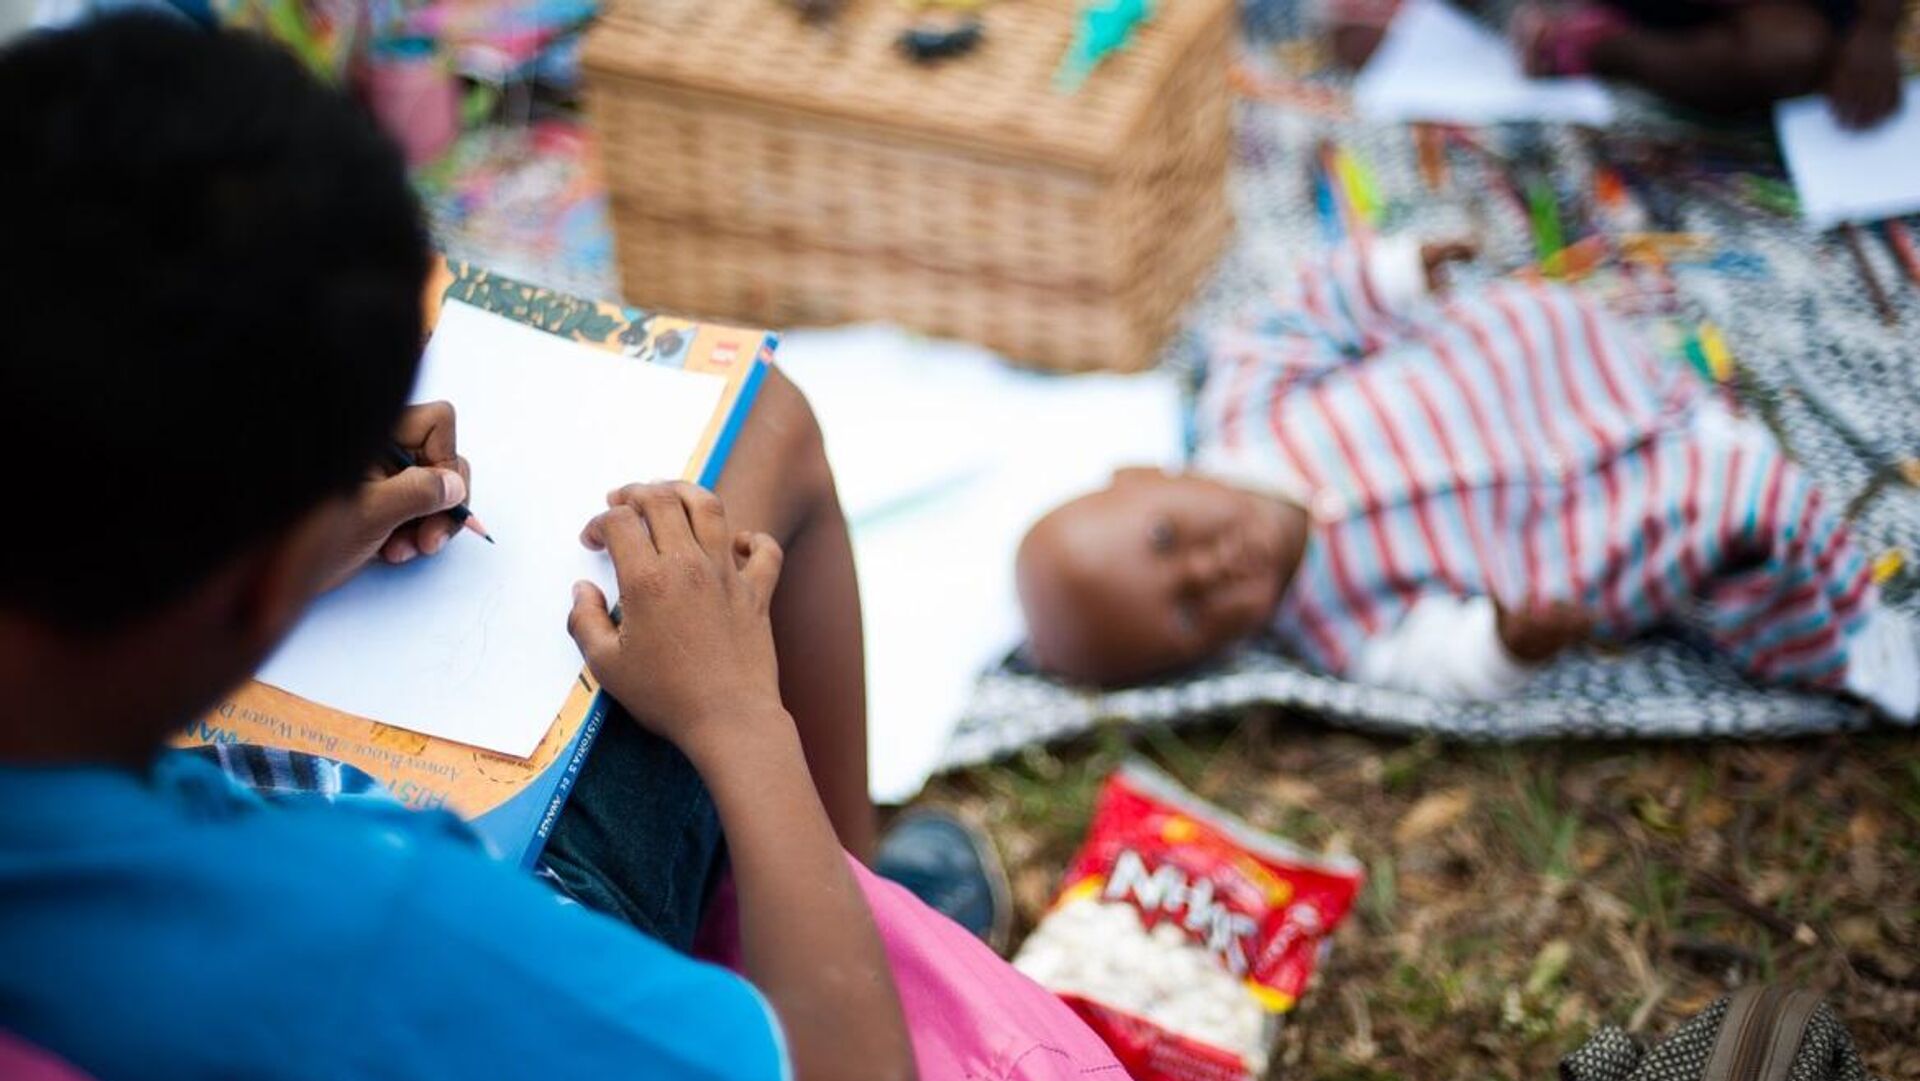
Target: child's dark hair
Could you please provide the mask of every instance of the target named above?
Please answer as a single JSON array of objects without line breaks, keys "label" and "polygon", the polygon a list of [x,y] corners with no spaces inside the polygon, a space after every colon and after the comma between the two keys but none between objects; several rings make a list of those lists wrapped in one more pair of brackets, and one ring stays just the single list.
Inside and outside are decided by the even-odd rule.
[{"label": "child's dark hair", "polygon": [[0,460],[5,471],[5,525],[0,527],[0,605],[75,629],[107,628],[159,609],[361,476],[399,415],[418,363],[428,245],[398,151],[345,96],[313,79],[291,56],[266,40],[151,16],[120,16],[19,40],[0,57],[0,421]]}]

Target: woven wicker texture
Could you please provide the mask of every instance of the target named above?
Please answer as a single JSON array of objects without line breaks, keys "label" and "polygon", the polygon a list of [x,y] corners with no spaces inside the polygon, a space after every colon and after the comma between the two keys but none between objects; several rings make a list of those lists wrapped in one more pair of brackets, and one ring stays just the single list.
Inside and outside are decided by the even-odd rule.
[{"label": "woven wicker texture", "polygon": [[1230,153],[1228,66],[1233,7],[1225,0],[1172,0],[1073,95],[1057,92],[1052,77],[1071,39],[1078,5],[1071,0],[1005,0],[986,11],[987,40],[975,53],[932,66],[914,65],[892,43],[915,14],[889,0],[853,0],[829,29],[807,26],[779,0],[626,0],[611,7],[587,45],[588,98],[608,175],[625,296],[644,305],[772,326],[878,319],[981,343],[1025,362],[1066,369],[1143,367],[1156,359],[1179,311],[1223,246],[1230,225],[1224,188]]}]

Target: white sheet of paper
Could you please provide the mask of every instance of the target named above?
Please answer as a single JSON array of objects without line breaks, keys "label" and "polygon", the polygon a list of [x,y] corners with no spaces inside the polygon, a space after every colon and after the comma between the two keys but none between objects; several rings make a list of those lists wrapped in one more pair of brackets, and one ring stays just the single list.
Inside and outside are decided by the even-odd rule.
[{"label": "white sheet of paper", "polygon": [[1031,524],[1059,502],[1099,486],[1120,465],[1177,463],[1181,455],[1181,393],[1169,374],[1052,376],[1015,371],[980,347],[918,338],[888,327],[795,331],[782,337],[781,367],[807,395],[822,426],[843,505],[852,523],[866,635],[871,791],[880,802],[902,802],[916,794],[943,759],[949,738],[970,703],[978,677],[1024,637],[1012,568],[1019,540]]},{"label": "white sheet of paper", "polygon": [[1391,24],[1383,42],[1354,83],[1354,101],[1363,116],[1382,121],[1422,121],[1478,124],[1527,120],[1605,126],[1614,120],[1615,105],[1602,84],[1591,78],[1527,79],[1510,42],[1442,0],[1408,0]]},{"label": "white sheet of paper", "polygon": [[397,567],[374,566],[320,599],[258,676],[261,680],[328,706],[421,733],[521,757],[529,756],[549,729],[583,662],[564,627],[574,580],[595,580],[613,596],[611,561],[580,547],[579,529],[605,506],[604,493],[620,484],[682,476],[724,392],[724,379],[639,362],[573,343],[466,305],[445,305],[423,362],[414,400],[454,402],[461,452],[472,464],[474,490],[470,505],[497,539],[495,546],[463,531],[438,555]]},{"label": "white sheet of paper", "polygon": [[1845,222],[1869,222],[1920,211],[1920,108],[1914,108],[1920,77],[1904,83],[1902,109],[1878,127],[1860,133],[1844,129],[1835,121],[1825,97],[1799,98],[1776,105],[1776,122],[1780,143],[1802,204],[1803,218],[1815,229],[1823,230]]}]

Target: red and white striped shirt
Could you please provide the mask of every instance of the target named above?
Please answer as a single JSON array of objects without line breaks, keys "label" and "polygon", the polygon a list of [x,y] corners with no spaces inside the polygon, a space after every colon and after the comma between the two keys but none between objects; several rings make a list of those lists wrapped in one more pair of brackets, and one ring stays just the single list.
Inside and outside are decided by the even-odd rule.
[{"label": "red and white striped shirt", "polygon": [[[1275,631],[1302,656],[1330,671],[1396,683],[1393,668],[1432,668],[1419,688],[1476,694],[1509,687],[1524,677],[1491,639],[1493,603],[1516,609],[1569,601],[1595,615],[1601,635],[1621,639],[1682,618],[1696,625],[1752,675],[1771,681],[1843,686],[1849,642],[1874,604],[1870,570],[1838,514],[1760,426],[1734,417],[1684,365],[1657,357],[1639,334],[1578,292],[1545,284],[1502,283],[1441,303],[1428,299],[1417,246],[1385,240],[1369,251],[1343,250],[1302,274],[1288,296],[1215,340],[1201,406],[1200,468],[1238,483],[1285,494],[1311,511],[1315,534],[1276,619]],[[1414,649],[1409,633],[1441,644]],[[1435,650],[1454,654],[1450,675]]]}]

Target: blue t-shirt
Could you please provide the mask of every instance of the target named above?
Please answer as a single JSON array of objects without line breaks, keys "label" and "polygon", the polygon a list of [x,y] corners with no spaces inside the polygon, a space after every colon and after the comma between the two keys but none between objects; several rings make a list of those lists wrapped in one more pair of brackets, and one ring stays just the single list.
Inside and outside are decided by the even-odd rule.
[{"label": "blue t-shirt", "polygon": [[212,763],[171,756],[152,776],[102,768],[0,769],[0,1025],[101,1079],[314,1078],[783,1078],[789,1073],[777,1024],[759,993],[731,973],[683,957],[613,920],[566,902],[530,877],[490,860],[454,835],[449,818],[337,806],[271,806],[234,785]]}]

